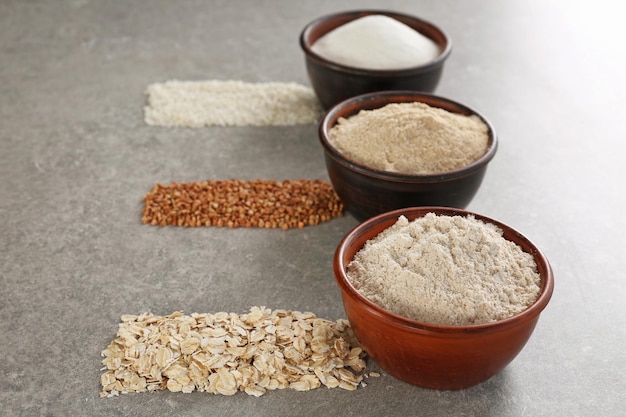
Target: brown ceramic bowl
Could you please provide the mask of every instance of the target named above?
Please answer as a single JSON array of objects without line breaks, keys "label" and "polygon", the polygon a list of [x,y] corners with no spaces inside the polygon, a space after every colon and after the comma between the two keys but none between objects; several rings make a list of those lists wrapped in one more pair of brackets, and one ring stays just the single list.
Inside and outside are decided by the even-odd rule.
[{"label": "brown ceramic bowl", "polygon": [[[431,23],[410,15],[388,11],[378,10],[361,10],[344,12],[321,17],[309,23],[302,31],[300,37],[300,44],[305,56],[306,67],[311,84],[322,106],[327,109],[337,103],[351,97],[375,91],[390,90],[411,90],[433,92],[439,83],[445,61],[451,53],[451,41],[444,31]],[[324,58],[312,51],[311,47],[317,39],[334,29],[353,20],[372,14],[389,16],[405,24],[431,39],[440,47],[441,53],[435,60],[429,63],[406,69],[392,70],[373,70],[351,67],[335,63]]]},{"label": "brown ceramic bowl", "polygon": [[[469,204],[477,192],[483,180],[488,164],[495,155],[497,148],[497,138],[494,128],[487,119],[474,110],[452,100],[430,94],[411,91],[387,91],[367,94],[351,98],[335,106],[326,113],[319,125],[319,139],[324,150],[326,167],[332,184],[347,210],[361,220],[395,209],[417,206],[440,206],[464,208]],[[470,165],[456,170],[430,175],[408,175],[376,170],[350,161],[335,149],[329,141],[329,131],[337,122],[340,117],[348,118],[362,110],[370,110],[380,108],[390,103],[401,103],[404,102],[420,102],[452,112],[467,115],[477,115],[488,127],[489,145],[485,154]]]},{"label": "brown ceramic bowl", "polygon": [[[550,300],[554,285],[552,270],[547,260],[537,247],[525,237],[510,227],[484,216],[457,209],[437,207],[421,207],[392,211],[370,219],[354,228],[340,243],[335,253],[333,265],[335,277],[341,291],[345,311],[356,336],[369,356],[384,370],[396,378],[421,387],[437,389],[462,389],[483,382],[496,374],[511,362],[523,348],[533,332],[542,311]],[[515,243],[534,257],[541,279],[541,288],[538,299],[525,310],[509,318],[492,323],[463,326],[437,325],[419,322],[394,314],[378,306],[359,294],[351,284],[346,274],[346,267],[367,240],[372,239],[385,229],[394,224],[400,215],[404,215],[410,220],[423,216],[430,212],[448,216],[473,214],[476,219],[495,224],[502,229],[504,238]]]}]

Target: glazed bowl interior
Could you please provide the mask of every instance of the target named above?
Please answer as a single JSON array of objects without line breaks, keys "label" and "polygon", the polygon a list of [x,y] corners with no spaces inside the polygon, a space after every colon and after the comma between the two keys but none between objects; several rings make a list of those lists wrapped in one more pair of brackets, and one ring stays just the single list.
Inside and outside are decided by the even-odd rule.
[{"label": "glazed bowl interior", "polygon": [[[376,215],[400,208],[416,206],[438,206],[464,208],[471,202],[480,187],[489,163],[496,154],[498,142],[494,127],[485,117],[475,110],[453,100],[428,93],[412,91],[382,91],[350,98],[334,106],[325,114],[320,123],[318,134],[321,145],[324,151],[326,166],[332,184],[347,210],[360,220],[364,220]],[[451,171],[422,175],[410,175],[377,170],[355,162],[347,158],[334,147],[330,139],[330,132],[340,118],[348,118],[364,110],[374,110],[391,103],[410,103],[419,102],[455,113],[465,115],[476,115],[487,126],[488,146],[486,152],[471,164]]]},{"label": "glazed bowl interior", "polygon": [[[498,373],[518,355],[532,334],[541,312],[545,309],[552,295],[554,286],[553,272],[546,258],[532,242],[511,227],[488,217],[458,209],[439,207],[415,207],[385,213],[360,224],[347,234],[336,250],[333,263],[335,278],[340,289],[346,314],[356,336],[370,357],[391,375],[406,382],[426,388],[443,389],[458,389],[470,387],[486,380]],[[364,244],[395,223],[401,214],[410,221],[432,212],[438,215],[465,217],[471,215],[484,222],[494,224],[502,230],[504,238],[515,243],[534,258],[541,281],[539,295],[531,305],[521,312],[511,317],[491,323],[459,326],[431,324],[417,321],[395,314],[377,305],[360,294],[352,284],[346,273],[347,266]]]},{"label": "glazed bowl interior", "polygon": [[[449,37],[442,29],[430,22],[411,15],[385,10],[357,10],[332,14],[320,17],[307,24],[300,34],[300,45],[305,55],[305,60],[310,81],[323,107],[327,109],[345,99],[370,92],[386,90],[410,90],[432,92],[436,89],[441,77],[444,63],[451,53],[452,43]],[[393,18],[410,27],[435,42],[439,48],[440,54],[430,62],[412,67],[399,69],[380,70],[352,67],[331,61],[313,51],[312,46],[320,37],[337,28],[356,19],[370,15],[382,15]]]}]

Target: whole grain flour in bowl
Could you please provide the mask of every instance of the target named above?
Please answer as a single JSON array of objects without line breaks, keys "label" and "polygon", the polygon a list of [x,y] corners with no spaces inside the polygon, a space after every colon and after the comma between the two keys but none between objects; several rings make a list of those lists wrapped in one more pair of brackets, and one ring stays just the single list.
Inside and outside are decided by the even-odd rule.
[{"label": "whole grain flour in bowl", "polygon": [[449,172],[469,165],[487,152],[489,141],[488,126],[476,115],[469,116],[451,112],[419,102],[404,102],[402,103],[391,103],[373,110],[361,110],[356,114],[346,118],[339,118],[337,122],[329,131],[329,139],[334,148],[347,159],[372,169],[389,172],[410,175],[424,175]]},{"label": "whole grain flour in bowl", "polygon": [[395,224],[368,241],[347,266],[347,275],[355,289],[369,300],[389,311],[404,317],[424,323],[444,325],[467,325],[489,323],[510,317],[524,310],[537,299],[540,292],[540,277],[532,255],[523,251],[520,246],[503,238],[502,231],[496,225],[479,220],[471,216],[440,216],[429,212],[423,217],[410,221],[401,215]]}]

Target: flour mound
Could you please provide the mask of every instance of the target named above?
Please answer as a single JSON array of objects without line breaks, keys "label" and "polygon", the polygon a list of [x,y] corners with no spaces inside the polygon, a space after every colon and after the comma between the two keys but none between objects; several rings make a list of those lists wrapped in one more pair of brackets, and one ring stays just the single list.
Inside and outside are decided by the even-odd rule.
[{"label": "flour mound", "polygon": [[339,152],[352,161],[376,170],[412,175],[422,175],[447,172],[465,167],[478,159],[487,152],[489,141],[488,127],[477,115],[468,116],[451,112],[419,102],[391,103],[377,109],[364,110],[348,118],[341,118],[329,131],[330,142]]},{"label": "flour mound", "polygon": [[403,69],[418,66],[433,61],[440,53],[439,46],[433,41],[407,25],[393,18],[382,15],[369,15],[349,22],[329,32],[320,38],[313,44],[311,49],[319,55],[329,60],[340,64],[357,68],[380,70],[386,70]]},{"label": "flour mound", "polygon": [[448,325],[463,325],[489,323],[510,317],[524,310],[537,299],[540,291],[540,278],[534,258],[514,243],[503,238],[501,229],[492,224],[483,222],[471,216],[440,216],[430,213],[411,222],[402,215],[393,226],[367,242],[347,267],[348,277],[358,291],[371,301],[396,314],[425,323]]}]

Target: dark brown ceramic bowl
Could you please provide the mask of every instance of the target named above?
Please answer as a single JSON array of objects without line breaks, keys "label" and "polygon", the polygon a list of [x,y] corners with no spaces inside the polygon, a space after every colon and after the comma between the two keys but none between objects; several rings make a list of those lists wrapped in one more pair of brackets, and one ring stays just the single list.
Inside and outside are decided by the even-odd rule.
[{"label": "dark brown ceramic bowl", "polygon": [[[323,16],[309,23],[302,31],[300,37],[300,44],[305,56],[306,67],[311,84],[322,106],[327,109],[339,102],[351,97],[375,91],[390,90],[411,90],[429,92],[433,92],[439,83],[445,61],[451,53],[451,41],[445,32],[431,23],[410,15],[382,10],[361,10],[345,12]],[[419,32],[432,40],[440,47],[441,53],[436,59],[429,63],[406,69],[392,70],[373,70],[351,67],[335,63],[324,58],[312,51],[311,47],[317,39],[334,29],[353,20],[372,14],[383,15],[394,18]]]},{"label": "dark brown ceramic bowl", "polygon": [[[487,119],[474,110],[452,100],[430,94],[411,91],[387,91],[367,94],[351,98],[335,106],[326,113],[319,125],[319,138],[324,151],[327,170],[332,184],[347,210],[357,218],[363,220],[384,212],[405,207],[422,206],[440,206],[464,208],[469,204],[477,192],[483,180],[488,164],[495,155],[497,148],[497,138],[494,128]],[[468,166],[452,171],[429,175],[407,175],[376,170],[353,162],[347,159],[333,147],[329,140],[329,131],[337,122],[340,117],[348,118],[362,110],[370,110],[380,108],[390,103],[401,103],[404,102],[420,102],[452,112],[467,115],[477,115],[488,126],[489,142],[488,150],[483,156]]]},{"label": "dark brown ceramic bowl", "polygon": [[[458,209],[435,207],[420,207],[403,209],[382,214],[359,225],[347,234],[336,250],[333,263],[335,277],[340,289],[346,314],[356,336],[369,356],[384,370],[396,378],[421,387],[437,389],[462,389],[483,382],[496,374],[511,362],[523,348],[533,332],[539,316],[550,300],[554,285],[553,273],[547,260],[537,247],[521,234],[510,227],[490,218]],[[350,282],[346,274],[346,267],[367,241],[395,223],[401,214],[412,220],[430,212],[448,216],[473,214],[476,219],[495,224],[502,229],[504,238],[515,243],[534,257],[541,279],[541,288],[538,299],[525,310],[509,318],[488,324],[461,326],[436,325],[414,321],[389,312],[360,295]]]}]

